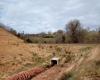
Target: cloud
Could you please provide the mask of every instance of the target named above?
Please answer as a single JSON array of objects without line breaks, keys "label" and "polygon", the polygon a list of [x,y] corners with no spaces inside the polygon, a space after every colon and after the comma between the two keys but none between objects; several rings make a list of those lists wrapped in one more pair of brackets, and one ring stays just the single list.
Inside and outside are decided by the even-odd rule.
[{"label": "cloud", "polygon": [[88,25],[100,25],[99,20],[100,22],[100,4],[99,6],[100,1],[98,0],[0,0],[0,22],[1,22],[17,30],[18,31],[25,31],[27,33],[36,33],[45,31],[46,32],[51,31],[55,31],[59,29],[64,29],[66,23],[71,20],[74,19],[79,19],[83,24]]}]

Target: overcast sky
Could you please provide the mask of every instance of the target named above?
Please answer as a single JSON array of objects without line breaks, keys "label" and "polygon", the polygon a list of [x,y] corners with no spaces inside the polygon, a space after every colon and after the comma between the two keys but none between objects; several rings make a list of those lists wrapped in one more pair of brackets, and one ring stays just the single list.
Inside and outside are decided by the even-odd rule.
[{"label": "overcast sky", "polygon": [[81,23],[87,26],[91,26],[91,28],[92,28],[97,25],[100,25],[100,0],[0,0],[0,22],[4,23],[4,24],[9,26],[17,30],[18,31],[25,31],[27,33],[37,33],[45,31],[46,32],[51,31],[55,31],[59,29],[63,29],[65,28],[65,24],[69,22],[70,20],[74,19],[78,19],[82,22]]}]

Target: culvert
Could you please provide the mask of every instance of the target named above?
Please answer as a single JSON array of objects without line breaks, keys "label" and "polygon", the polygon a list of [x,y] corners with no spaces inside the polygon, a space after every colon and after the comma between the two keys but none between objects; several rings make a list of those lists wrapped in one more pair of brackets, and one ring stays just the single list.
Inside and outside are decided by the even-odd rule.
[{"label": "culvert", "polygon": [[50,62],[51,62],[51,66],[58,65],[60,60],[58,57],[53,57]]}]

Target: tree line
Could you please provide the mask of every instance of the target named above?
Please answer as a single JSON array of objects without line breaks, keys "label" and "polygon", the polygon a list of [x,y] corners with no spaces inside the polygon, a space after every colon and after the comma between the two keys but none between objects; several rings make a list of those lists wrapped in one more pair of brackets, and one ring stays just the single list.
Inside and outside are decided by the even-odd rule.
[{"label": "tree line", "polygon": [[65,29],[66,30],[59,30],[55,32],[51,33],[53,32],[49,32],[47,33],[43,32],[38,34],[24,34],[24,32],[20,33],[17,33],[15,30],[11,29],[10,30],[11,33],[24,40],[25,42],[30,43],[100,43],[100,27],[98,26],[99,27],[95,30],[90,30],[87,28],[83,28],[83,27],[79,20],[71,20],[70,22],[66,24]]}]

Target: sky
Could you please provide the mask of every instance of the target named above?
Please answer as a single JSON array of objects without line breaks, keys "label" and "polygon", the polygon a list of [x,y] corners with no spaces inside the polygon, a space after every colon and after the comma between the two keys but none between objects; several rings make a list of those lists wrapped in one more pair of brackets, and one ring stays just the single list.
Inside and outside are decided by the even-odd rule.
[{"label": "sky", "polygon": [[100,25],[100,0],[0,0],[0,23],[2,23],[20,32],[24,31],[26,33],[32,33],[49,32],[49,31],[53,32],[59,29],[65,29],[65,25],[71,20],[76,19],[80,20],[80,21],[83,25],[88,27],[93,28],[96,26]]}]

